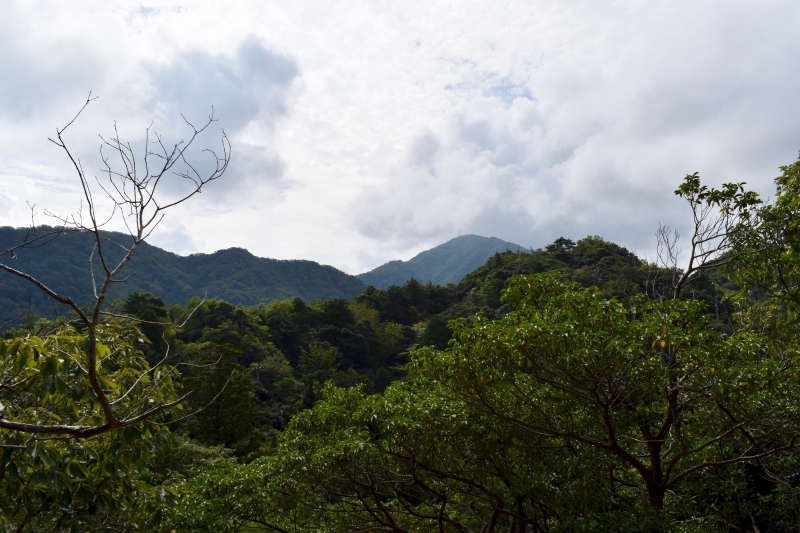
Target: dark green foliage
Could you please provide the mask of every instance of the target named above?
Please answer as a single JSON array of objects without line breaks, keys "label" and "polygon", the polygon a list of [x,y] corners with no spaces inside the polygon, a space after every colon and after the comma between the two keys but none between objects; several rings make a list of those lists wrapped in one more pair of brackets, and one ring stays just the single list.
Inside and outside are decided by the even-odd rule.
[{"label": "dark green foliage", "polygon": [[342,355],[342,358],[347,367],[367,367],[371,366],[370,353],[370,346],[365,336],[349,328],[338,328],[335,326],[332,325],[323,327],[318,330],[318,336],[319,340],[337,348]]},{"label": "dark green foliage", "polygon": [[[546,248],[530,252],[525,250],[496,252],[487,259],[483,265],[466,275],[459,283],[446,286],[422,284],[412,277],[402,285],[393,285],[384,290],[370,286],[353,300],[376,310],[382,321],[393,322],[407,326],[421,325],[420,337],[416,341],[424,345],[432,343],[443,348],[450,336],[441,325],[454,318],[467,317],[480,312],[491,318],[500,317],[511,309],[500,300],[509,279],[517,275],[559,271],[567,279],[576,281],[585,287],[597,286],[605,297],[616,297],[623,301],[638,293],[647,293],[657,299],[671,292],[672,273],[643,261],[624,248],[597,237],[589,236],[575,243],[567,238],[560,238]],[[726,318],[730,309],[723,304],[718,274],[709,273],[697,282],[688,296],[705,300],[721,319]]]},{"label": "dark green foliage", "polygon": [[[626,249],[596,236],[590,236],[576,242],[562,237],[544,248],[529,252],[524,250],[496,252],[487,259],[484,264],[464,277],[458,284],[445,286],[421,283],[412,277],[402,285],[393,285],[384,290],[371,286],[354,298],[354,302],[378,310],[380,321],[391,322],[418,329],[408,344],[433,345],[444,348],[451,335],[444,325],[449,319],[467,317],[479,312],[490,318],[499,318],[511,309],[500,300],[509,279],[519,275],[559,271],[565,279],[578,282],[585,287],[596,286],[605,298],[615,297],[626,303],[634,294],[644,293],[655,299],[668,298],[672,291],[672,284],[676,273],[643,261]],[[701,274],[685,293],[683,297],[705,301],[708,311],[714,314],[717,327],[729,329],[732,306],[723,297],[736,287],[715,270]],[[355,356],[360,353],[348,334],[340,336],[338,331],[325,330],[323,339],[334,345],[351,346]],[[354,360],[349,364],[365,364],[364,360]]]},{"label": "dark green foliage", "polygon": [[282,353],[272,344],[268,345],[269,353],[259,362],[251,364],[247,370],[254,379],[255,387],[256,406],[258,414],[259,432],[263,441],[263,435],[272,435],[275,430],[279,430],[285,427],[296,408],[297,397],[300,393],[300,386],[293,377],[294,370]]},{"label": "dark green foliage", "polygon": [[191,403],[193,408],[199,410],[192,424],[188,427],[190,436],[212,446],[221,444],[232,448],[249,436],[256,422],[255,393],[255,381],[236,361],[237,351],[227,346],[205,343],[185,346],[184,350],[189,353],[197,366],[192,376],[185,379],[187,385],[196,391]]},{"label": "dark green foliage", "polygon": [[297,367],[296,372],[300,380],[312,384],[323,384],[332,378],[339,365],[337,364],[338,355],[336,351],[325,345],[320,343],[312,343],[307,350],[303,350]]},{"label": "dark green foliage", "polygon": [[[368,376],[359,372],[352,368],[349,368],[346,372],[338,371],[333,374],[332,382],[337,387],[345,389],[351,388],[355,386],[363,386],[364,390],[373,391],[375,386],[372,379]],[[378,374],[384,369],[379,369]],[[392,379],[390,374],[390,381]]]},{"label": "dark green foliage", "polygon": [[[318,299],[351,298],[363,290],[363,282],[332,267],[310,261],[294,260],[290,261],[259,258],[238,247],[209,254],[196,254],[183,257],[143,242],[122,275],[135,274],[124,283],[114,284],[109,291],[109,300],[122,299],[133,293],[150,293],[162,299],[167,305],[178,304],[183,305],[193,297],[207,293],[207,297],[223,299],[237,304],[254,305],[274,299],[300,297],[306,300]],[[61,294],[73,297],[81,305],[88,304],[92,292],[88,263],[93,246],[92,235],[84,232],[68,232],[39,248],[19,250],[14,261],[15,268],[25,271]],[[0,275],[0,323],[17,318],[29,301],[37,315],[53,318],[66,312],[66,308],[53,303],[25,281],[4,272]],[[23,242],[27,229],[2,227],[0,231],[0,247],[7,248]],[[123,233],[107,232],[102,235],[127,245],[131,238]],[[115,246],[107,246],[106,251],[112,261],[118,260],[123,252]],[[95,257],[94,268],[99,275],[100,267]]]},{"label": "dark green foliage", "polygon": [[429,321],[424,331],[421,341],[421,345],[426,346],[432,346],[438,349],[443,350],[447,348],[447,344],[451,337],[451,332],[447,327],[447,322],[439,315],[434,315]]},{"label": "dark green foliage", "polygon": [[403,285],[408,280],[413,278],[442,285],[457,282],[467,274],[482,264],[496,252],[524,250],[524,247],[494,237],[490,238],[473,235],[465,235],[452,239],[445,243],[423,252],[408,261],[392,261],[358,276],[366,284],[385,289],[392,285]]},{"label": "dark green foliage", "polygon": [[385,368],[380,368],[376,373],[374,379],[374,385],[377,392],[383,392],[391,383],[394,380],[391,372]]},{"label": "dark green foliage", "polygon": [[413,278],[401,286],[392,286],[385,290],[380,290],[371,286],[353,300],[377,310],[382,321],[399,323],[407,326],[411,326],[431,316],[445,311],[457,301],[457,296],[451,287],[444,287],[430,283],[422,284]]},{"label": "dark green foliage", "polygon": [[[511,277],[523,274],[540,273],[555,270],[559,271],[585,286],[596,286],[609,296],[625,296],[626,292],[632,294],[646,291],[649,271],[646,264],[626,249],[597,237],[582,238],[576,245],[570,240],[561,238],[543,250],[537,250],[532,253],[503,253],[468,275],[457,286],[457,291],[461,296],[476,290],[481,291],[486,284],[494,280],[505,281]],[[482,296],[492,298],[493,291],[484,291]]]},{"label": "dark green foliage", "polygon": [[[164,326],[151,323],[154,322],[160,322],[164,323],[168,322],[167,311],[163,300],[149,293],[133,293],[128,296],[121,311],[126,315],[135,317],[145,322],[139,324],[139,329],[147,338],[151,344],[143,344],[142,348],[148,356],[151,351],[159,355],[162,351],[163,345]],[[154,357],[149,357],[151,364],[155,362]]]},{"label": "dark green foliage", "polygon": [[205,446],[181,434],[174,434],[171,445],[158,459],[152,466],[152,470],[160,474],[167,474],[171,472],[175,472],[183,476],[189,476],[199,468],[212,467],[217,464],[234,462],[233,452],[223,446]]},{"label": "dark green foliage", "polygon": [[[492,318],[501,316],[509,310],[500,303],[500,296],[509,279],[518,275],[559,271],[565,279],[577,282],[586,287],[596,286],[605,298],[614,297],[626,303],[634,294],[643,293],[654,299],[669,298],[672,292],[672,282],[676,273],[641,260],[628,250],[596,236],[590,236],[575,242],[561,237],[552,244],[532,252],[504,252],[496,254],[483,265],[466,276],[452,290],[454,300],[459,302],[442,314],[447,319],[469,316],[480,311]],[[683,297],[705,301],[709,309],[720,321],[727,321],[732,308],[723,302],[723,295],[736,287],[714,270],[700,276]]]},{"label": "dark green foliage", "polygon": [[[410,325],[416,322],[420,319],[419,310],[412,303],[411,299],[403,287],[393,285],[386,290],[385,297],[381,303],[379,310],[381,319],[406,325]],[[407,283],[412,283],[412,279]]]},{"label": "dark green foliage", "polygon": [[[800,468],[796,451],[798,410],[797,345],[794,334],[767,335],[756,320],[781,318],[768,312],[747,318],[738,334],[730,336],[713,328],[700,300],[655,301],[639,295],[628,306],[551,273],[513,278],[504,299],[514,308],[497,321],[478,316],[455,322],[455,339],[446,351],[424,348],[413,353],[409,380],[388,386],[381,395],[369,395],[354,387],[344,390],[328,386],[312,408],[296,415],[278,439],[276,453],[247,464],[208,468],[188,481],[181,498],[167,510],[166,527],[178,530],[235,532],[250,528],[289,532],[413,531],[701,533],[743,531],[795,532],[798,516],[796,471]],[[329,351],[322,359],[311,366],[331,370],[334,357]],[[787,340],[796,350],[787,358]]]},{"label": "dark green foliage", "polygon": [[[184,327],[177,334],[177,339],[185,343],[211,343],[215,345],[229,345],[238,352],[237,362],[245,367],[261,360],[267,354],[268,328],[262,326],[257,316],[248,312],[241,306],[236,307],[224,301],[212,300],[205,303],[195,310]],[[190,304],[186,310],[188,314],[194,306]]]},{"label": "dark green foliage", "polygon": [[316,321],[316,314],[301,298],[297,298],[292,301],[286,300],[275,301],[269,304],[256,307],[255,311],[269,331],[270,338],[273,343],[293,364],[297,364],[305,336],[312,323]]},{"label": "dark green foliage", "polygon": [[[307,303],[297,298],[247,308],[214,299],[202,303],[196,299],[184,307],[172,306],[168,312],[174,321],[186,323],[181,329],[168,328],[166,335],[174,358],[183,366],[185,387],[198,391],[191,401],[192,409],[200,410],[197,416],[175,427],[205,446],[223,445],[234,450],[239,458],[251,457],[268,451],[274,431],[284,428],[294,412],[311,407],[319,398],[322,387],[329,379],[344,387],[362,384],[369,390],[380,390],[402,375],[402,371],[386,368],[393,358],[410,347],[417,339],[411,329],[399,324],[380,322],[377,310],[364,306],[355,306],[343,299]],[[136,302],[145,298],[137,295]]]},{"label": "dark green foliage", "polygon": [[[78,438],[61,434],[45,435],[0,429],[0,531],[85,531],[104,521],[116,531],[128,531],[152,490],[140,477],[145,464],[164,449],[169,441],[167,427],[154,423],[163,419],[157,413],[153,418],[93,436]],[[42,336],[27,336],[0,341],[0,415],[4,422],[33,424],[41,427],[58,423],[73,428],[89,427],[103,416],[87,376],[86,334],[63,325]],[[175,400],[178,396],[177,373],[174,368],[162,366],[156,373],[148,373],[149,365],[137,347],[141,333],[128,325],[104,324],[98,330],[99,371],[103,373],[103,384],[120,412],[134,417],[157,404]],[[153,508],[144,513],[152,517]]]},{"label": "dark green foliage", "polygon": [[328,324],[340,328],[350,326],[355,324],[355,317],[352,311],[349,309],[347,301],[339,298],[325,302],[322,307],[322,314],[321,319],[322,323]]},{"label": "dark green foliage", "polygon": [[576,246],[573,240],[562,237],[560,237],[551,244],[546,246],[545,250],[556,258],[563,261],[569,261],[569,254]]},{"label": "dark green foliage", "polygon": [[[332,453],[346,467],[349,447],[373,447],[377,452],[391,440],[393,453],[404,453],[385,463],[396,471],[387,478],[374,477],[376,496],[368,496],[369,488],[349,487],[383,506],[399,486],[407,502],[436,517],[436,499],[425,488],[433,486],[449,494],[453,518],[468,523],[474,518],[465,504],[475,491],[461,474],[478,471],[495,489],[502,505],[553,531],[602,530],[658,531],[663,517],[631,502],[637,495],[607,486],[609,459],[591,456],[568,443],[543,441],[541,432],[534,439],[518,440],[521,426],[493,420],[459,402],[457,393],[441,391],[442,383],[474,378],[473,386],[484,386],[481,377],[494,380],[520,378],[511,385],[519,388],[528,378],[519,347],[494,351],[481,335],[504,334],[510,346],[519,333],[513,307],[503,296],[515,276],[557,271],[565,282],[597,287],[596,308],[587,304],[592,316],[602,311],[601,301],[614,297],[627,306],[636,293],[646,292],[654,302],[669,294],[673,273],[646,263],[626,249],[594,236],[574,242],[563,237],[540,251],[498,251],[458,283],[442,286],[411,279],[383,290],[369,286],[349,302],[343,297],[321,300],[283,299],[248,307],[213,298],[201,304],[200,299],[166,308],[161,297],[136,291],[114,309],[149,322],[188,320],[182,329],[146,323],[139,326],[152,345],[141,345],[150,361],[169,344],[171,357],[183,374],[183,388],[196,391],[183,412],[172,413],[173,421],[196,410],[196,415],[170,425],[178,436],[174,450],[142,467],[137,486],[142,502],[155,494],[153,486],[173,488],[172,470],[188,476],[200,499],[208,495],[203,484],[213,479],[232,490],[243,490],[238,478],[250,480],[245,490],[261,490],[248,473],[251,460],[258,470],[269,464],[268,474],[291,485],[296,478],[274,469],[265,457],[275,453],[276,439],[298,412],[319,405],[327,381],[348,390],[361,400],[364,419],[353,419],[329,400],[322,419],[314,419],[318,410],[302,416],[321,424],[317,430],[293,431],[291,439],[316,439],[333,432],[313,462],[321,470]],[[669,511],[686,519],[702,514],[717,523],[754,516],[761,524],[776,523],[796,510],[793,486],[777,491],[775,481],[759,488],[766,471],[783,480],[792,476],[797,463],[785,455],[756,472],[732,465],[721,478],[697,476]],[[691,304],[690,322],[714,328],[703,333],[710,343],[724,335],[732,306],[722,298],[734,286],[717,272],[698,278],[683,295],[703,302]],[[449,360],[435,368],[443,377],[438,383],[402,369],[416,346],[463,355],[461,374]],[[747,327],[778,343],[787,354],[792,342],[785,322],[766,323],[764,308],[752,308]],[[352,474],[371,476],[372,460],[387,460],[377,454],[364,463],[349,463],[356,470],[331,471],[335,484]],[[620,307],[614,318],[617,328],[630,328],[629,313]],[[314,477],[323,470],[306,471],[302,490],[317,491]],[[556,518],[519,494],[560,509],[562,518]],[[460,339],[451,344],[450,318],[470,317],[458,323]],[[496,525],[508,531],[514,524],[513,511],[498,518]],[[292,469],[307,466],[310,461],[295,454],[288,459]],[[386,390],[388,404],[362,398]],[[582,302],[588,298],[576,285],[565,285]],[[440,473],[425,472],[423,460],[443,469]],[[502,370],[494,367],[499,353],[509,360]],[[349,531],[352,524],[331,524],[329,530]],[[421,518],[408,522],[424,529],[432,523]],[[31,331],[42,325],[31,317],[24,327]],[[537,325],[544,328],[562,327],[546,319]],[[480,370],[467,358],[486,358]],[[323,518],[312,513],[305,517],[308,525]],[[391,383],[409,378],[409,390]],[[558,416],[580,411],[562,406]],[[216,510],[227,521],[227,503]],[[729,504],[736,495],[742,501],[736,509]],[[569,320],[581,320],[585,313],[576,311]],[[249,498],[234,491],[225,498]],[[304,447],[313,452],[318,444],[307,442]],[[465,331],[479,339],[470,345]],[[712,314],[704,323],[699,318],[703,312]],[[406,514],[402,504],[391,512]],[[212,520],[214,531],[226,529]],[[581,372],[590,367],[578,361]],[[134,516],[121,509],[118,516]],[[208,505],[219,505],[218,495]],[[491,459],[494,470],[484,468]],[[460,427],[454,420],[469,421]]]},{"label": "dark green foliage", "polygon": [[256,423],[255,383],[253,378],[236,360],[239,353],[228,345],[220,345],[208,343],[187,345],[184,349],[196,366],[192,376],[185,378],[187,386],[197,391],[191,401],[191,408],[200,410],[187,427],[189,436],[209,445],[222,445],[233,448],[247,448],[245,440],[250,436]]}]

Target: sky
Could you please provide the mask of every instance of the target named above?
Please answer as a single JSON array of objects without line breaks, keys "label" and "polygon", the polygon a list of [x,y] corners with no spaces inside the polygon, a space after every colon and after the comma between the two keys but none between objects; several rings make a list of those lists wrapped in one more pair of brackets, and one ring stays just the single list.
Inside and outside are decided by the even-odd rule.
[{"label": "sky", "polygon": [[[53,223],[47,212],[64,216],[82,210],[80,183],[64,152],[47,140],[81,108],[90,91],[94,99],[63,136],[89,175],[101,174],[100,135],[113,138],[115,123],[121,139],[140,152],[148,125],[168,144],[188,138],[182,116],[198,125],[213,111],[217,121],[196,141],[199,148],[219,149],[222,128],[233,146],[229,170],[199,195],[170,211],[149,242],[182,255],[240,246],[261,257],[314,260],[356,275],[393,259],[406,259],[461,234],[479,234],[539,249],[561,236],[575,240],[594,234],[652,258],[659,223],[688,232],[689,208],[671,193],[687,173],[698,172],[705,183],[743,182],[768,198],[779,166],[796,161],[800,144],[800,6],[797,1],[523,1],[243,1],[139,2],[118,0],[59,2],[22,1],[0,2],[0,225],[18,226]],[[180,183],[167,183],[164,197],[181,192]],[[208,164],[200,151],[193,154],[201,171]]]}]

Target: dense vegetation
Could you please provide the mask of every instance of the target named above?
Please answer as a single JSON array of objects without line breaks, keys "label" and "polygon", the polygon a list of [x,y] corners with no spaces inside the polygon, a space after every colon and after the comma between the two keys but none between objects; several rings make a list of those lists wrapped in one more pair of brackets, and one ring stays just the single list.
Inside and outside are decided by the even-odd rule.
[{"label": "dense vegetation", "polygon": [[[541,250],[499,252],[456,284],[444,286],[412,280],[383,290],[370,286],[351,299],[282,299],[247,307],[215,299],[170,305],[142,290],[109,307],[116,315],[138,317],[138,327],[124,318],[111,319],[100,333],[110,392],[134,409],[151,394],[162,404],[192,389],[183,410],[167,410],[137,426],[87,439],[33,439],[10,430],[0,432],[0,520],[6,529],[20,531],[447,531],[473,532],[606,531],[797,531],[800,526],[800,398],[798,318],[800,282],[800,162],[784,168],[774,204],[762,206],[733,187],[714,192],[687,178],[685,194],[694,208],[708,204],[737,213],[737,225],[728,229],[723,267],[698,271],[676,299],[671,296],[681,271],[654,265],[599,237],[558,240]],[[81,329],[67,319],[31,321],[5,333],[0,371],[0,401],[4,419],[79,422],[97,415],[91,392],[82,384]],[[158,369],[136,382],[146,368]]]},{"label": "dense vegetation", "polygon": [[365,284],[384,289],[394,285],[401,285],[413,278],[424,282],[429,281],[442,285],[458,282],[467,274],[484,263],[488,257],[497,252],[524,250],[524,247],[492,237],[491,238],[474,235],[463,235],[455,238],[431,249],[424,251],[407,261],[391,261],[368,272],[357,275]]},{"label": "dense vegetation", "polygon": [[[134,275],[123,284],[114,284],[109,295],[113,298],[123,298],[135,292],[148,292],[161,298],[169,304],[184,304],[194,296],[207,294],[209,298],[218,298],[247,305],[275,299],[299,297],[309,300],[316,299],[351,298],[363,290],[364,285],[361,281],[334,268],[309,261],[287,261],[259,258],[242,249],[233,248],[209,254],[196,254],[184,257],[144,243],[124,271]],[[94,245],[93,236],[87,232],[69,232],[39,247],[20,250],[13,260],[14,267],[32,275],[61,294],[69,295],[83,305],[91,300],[91,282],[87,261]],[[25,310],[30,300],[32,310],[38,315],[53,318],[64,311],[24,281],[5,272],[0,272],[0,323],[13,319]],[[2,227],[0,231],[0,246],[4,250],[24,241],[27,229]],[[104,237],[127,244],[131,237],[121,233],[107,232]],[[110,246],[108,252],[115,261],[123,255],[118,247]],[[42,225],[38,231],[45,234],[50,228]],[[95,271],[101,268],[96,258]]]}]

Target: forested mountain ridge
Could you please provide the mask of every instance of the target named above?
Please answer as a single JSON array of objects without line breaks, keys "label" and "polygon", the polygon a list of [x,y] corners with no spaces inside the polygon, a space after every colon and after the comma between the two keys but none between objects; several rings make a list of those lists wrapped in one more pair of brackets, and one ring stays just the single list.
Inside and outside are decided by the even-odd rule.
[{"label": "forested mountain ridge", "polygon": [[[276,299],[300,297],[308,301],[315,299],[351,298],[363,290],[364,284],[360,280],[333,267],[306,260],[281,260],[260,258],[238,247],[207,254],[177,255],[144,242],[122,273],[135,274],[124,283],[112,285],[109,295],[112,300],[137,292],[148,292],[163,299],[167,305],[176,304],[183,305],[193,297],[203,295],[245,305],[252,305]],[[90,233],[68,232],[39,248],[19,250],[10,263],[18,269],[27,272],[59,293],[72,297],[81,304],[92,294],[88,263],[93,245]],[[14,318],[27,303],[30,295],[32,310],[38,315],[52,317],[66,312],[65,308],[57,307],[24,281],[3,271],[0,275],[0,323]],[[27,229],[2,227],[0,231],[0,246],[6,249],[24,241]],[[106,236],[121,243],[129,241],[130,237],[122,233],[110,232]],[[121,255],[121,249],[109,246],[106,251],[115,259]],[[94,269],[99,272],[99,259],[94,257]],[[39,231],[46,232],[48,227],[40,227]]]},{"label": "forested mountain ridge", "polygon": [[362,281],[377,288],[385,289],[392,285],[402,285],[411,278],[424,282],[430,281],[440,285],[459,282],[465,275],[482,265],[489,257],[498,252],[524,250],[525,247],[493,237],[484,237],[476,235],[463,235],[450,240],[429,250],[424,251],[407,261],[391,261],[372,270],[358,275]]},{"label": "forested mountain ridge", "polygon": [[[163,532],[178,524],[185,530],[214,531],[222,509],[206,514],[207,506],[228,506],[227,498],[240,488],[227,488],[227,481],[250,475],[262,476],[261,465],[275,453],[282,434],[295,418],[302,421],[316,404],[324,411],[331,401],[341,401],[324,386],[328,381],[363,402],[363,393],[396,393],[404,389],[386,389],[393,381],[423,379],[408,375],[406,369],[415,348],[428,346],[445,349],[453,336],[446,322],[456,318],[501,320],[515,309],[499,297],[518,276],[556,271],[565,282],[574,281],[587,287],[596,285],[602,298],[616,297],[624,301],[643,291],[656,297],[670,285],[664,271],[615,244],[591,235],[576,242],[562,238],[540,250],[496,253],[457,284],[444,286],[410,280],[401,286],[394,285],[385,290],[369,286],[348,302],[342,298],[308,304],[301,299],[279,299],[246,308],[212,298],[194,310],[198,298],[184,307],[173,305],[168,310],[161,300],[146,294],[130,295],[121,311],[149,321],[170,319],[175,324],[190,318],[183,329],[141,323],[140,328],[153,344],[140,346],[149,361],[156,362],[169,344],[172,359],[186,364],[181,378],[186,387],[200,392],[187,403],[190,410],[200,410],[197,416],[171,426],[176,442],[164,457],[149,465],[142,476],[150,484],[173,490],[170,471],[187,477],[183,499],[177,502]],[[711,311],[721,292],[717,281],[701,280],[693,296],[702,297]],[[207,501],[198,501],[203,490],[196,488],[206,482],[214,488]],[[316,437],[304,433],[294,445],[316,443]],[[318,430],[324,434],[332,422],[324,420]],[[238,513],[235,520],[252,520],[250,515]],[[210,529],[199,528],[199,522],[214,524]],[[117,521],[122,515],[102,515]],[[417,400],[399,402],[412,406]],[[10,333],[18,336],[25,327]]]},{"label": "forested mountain ridge", "polygon": [[[123,298],[135,292],[149,293],[161,298],[168,305],[176,304],[183,305],[193,297],[203,295],[232,303],[248,306],[279,299],[300,297],[306,301],[342,298],[349,300],[370,284],[383,290],[392,285],[402,286],[411,278],[440,285],[458,282],[497,252],[525,250],[522,246],[491,237],[464,235],[421,253],[408,261],[392,261],[360,276],[351,276],[330,266],[303,260],[280,260],[256,257],[245,249],[232,248],[208,254],[181,256],[144,242],[124,271],[134,275],[123,284],[115,284],[110,290],[110,299]],[[12,261],[19,269],[29,273],[57,292],[71,297],[80,303],[92,293],[87,261],[93,245],[90,234],[69,232],[39,248],[20,250]],[[30,297],[31,309],[38,315],[52,318],[65,311],[19,279],[2,271],[0,280],[0,323],[14,319],[26,306]],[[1,227],[0,232],[0,246],[7,248],[25,241],[26,228]],[[129,237],[123,233],[109,232],[105,236],[124,244]],[[108,252],[115,260],[122,250],[109,247]],[[99,259],[95,258],[95,272],[99,272]],[[43,226],[38,229],[45,233],[49,227]]]},{"label": "forested mountain ridge", "polygon": [[[782,169],[774,204],[765,204],[740,184],[724,184],[722,191],[701,186],[698,174],[688,175],[676,193],[688,201],[696,220],[709,222],[721,244],[707,262],[677,267],[668,231],[659,231],[660,265],[594,235],[575,242],[563,237],[542,249],[498,252],[455,285],[412,280],[383,290],[370,285],[350,300],[278,299],[248,307],[215,299],[168,306],[158,297],[141,291],[110,304],[112,313],[84,327],[74,321],[27,320],[2,334],[0,356],[0,529],[19,531],[151,531],[244,532],[460,531],[682,533],[789,532],[800,524],[800,245],[800,161]],[[101,411],[124,401],[126,425],[97,426]]]}]

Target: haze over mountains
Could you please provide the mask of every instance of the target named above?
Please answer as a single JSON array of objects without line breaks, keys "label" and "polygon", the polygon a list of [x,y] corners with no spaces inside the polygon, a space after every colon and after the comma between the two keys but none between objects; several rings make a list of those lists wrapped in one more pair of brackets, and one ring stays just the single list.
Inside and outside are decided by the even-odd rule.
[{"label": "haze over mountains", "polygon": [[[458,281],[499,251],[524,249],[518,245],[496,239],[466,234],[420,254],[408,261],[393,261],[358,276],[352,276],[333,267],[306,260],[280,260],[256,257],[245,249],[231,248],[208,254],[179,255],[145,243],[138,250],[124,272],[135,274],[124,283],[114,285],[109,292],[109,301],[136,292],[148,292],[160,297],[168,304],[185,305],[192,297],[205,295],[235,304],[252,305],[278,299],[299,297],[307,301],[317,299],[325,301],[337,298],[351,299],[371,284],[379,288],[403,284],[412,277],[423,282],[431,281],[438,284]],[[4,261],[17,269],[30,274],[60,294],[71,297],[81,304],[88,304],[92,293],[87,261],[94,245],[89,233],[72,232],[64,234],[40,248],[20,250],[14,259],[5,256]],[[0,275],[0,323],[14,319],[30,301],[32,310],[39,316],[54,317],[67,311],[66,307],[55,304],[26,282],[3,271]],[[24,241],[27,228],[1,227],[0,232],[0,245],[5,249]],[[119,242],[125,242],[131,238],[123,233],[108,232],[106,236]],[[121,257],[121,249],[109,245],[107,252],[113,260]],[[99,264],[95,257],[95,273],[99,276]]]},{"label": "haze over mountains", "polygon": [[485,263],[488,258],[498,252],[524,250],[528,248],[493,237],[484,237],[476,235],[462,235],[421,253],[407,261],[391,261],[370,271],[357,275],[365,284],[384,289],[392,285],[401,285],[412,278],[422,282],[431,281],[436,284],[457,283],[467,274]]}]

